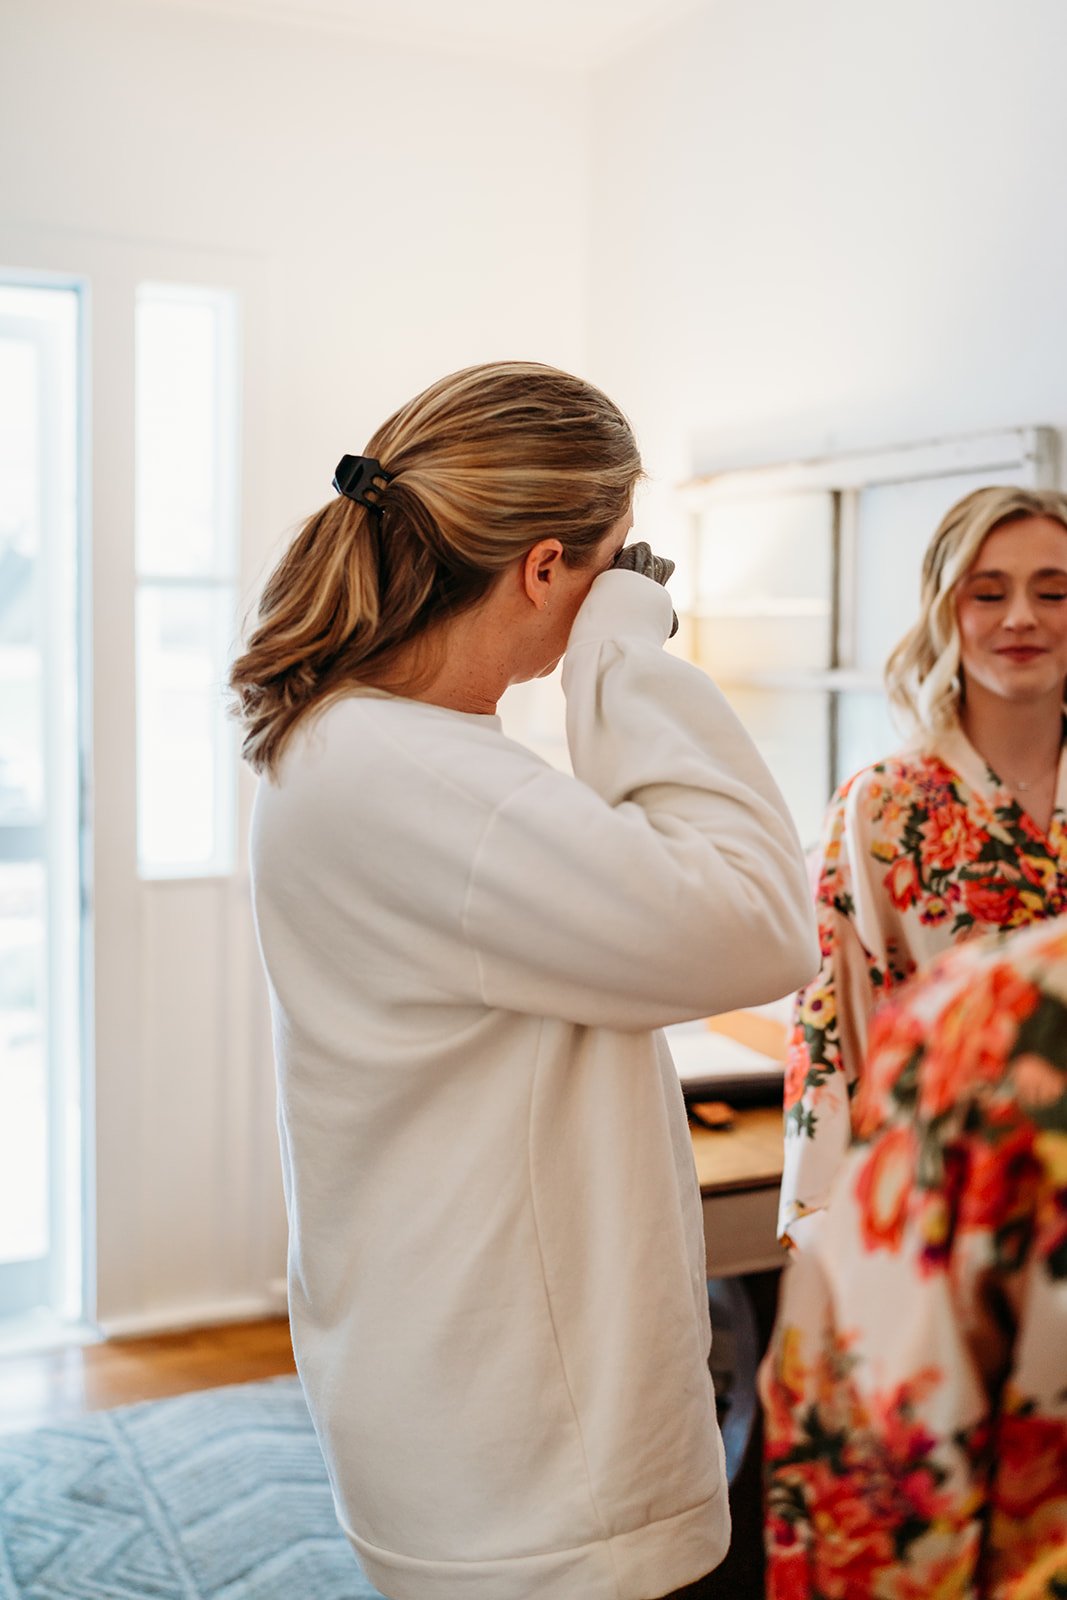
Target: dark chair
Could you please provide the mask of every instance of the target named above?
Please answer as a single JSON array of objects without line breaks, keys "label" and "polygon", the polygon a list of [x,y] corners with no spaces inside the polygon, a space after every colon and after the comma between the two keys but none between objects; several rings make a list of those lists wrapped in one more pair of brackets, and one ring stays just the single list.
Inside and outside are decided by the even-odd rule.
[{"label": "dark chair", "polygon": [[760,1357],[759,1339],[754,1311],[743,1280],[738,1278],[712,1278],[707,1283],[713,1338],[709,1364],[715,1387],[717,1412],[724,1443],[729,1482],[733,1484],[739,1472],[749,1446],[757,1413],[756,1373]]}]

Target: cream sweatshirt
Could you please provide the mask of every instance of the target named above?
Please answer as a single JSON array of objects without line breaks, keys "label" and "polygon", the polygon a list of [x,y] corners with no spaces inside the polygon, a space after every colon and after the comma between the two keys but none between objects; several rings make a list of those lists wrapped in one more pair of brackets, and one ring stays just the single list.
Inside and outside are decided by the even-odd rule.
[{"label": "cream sweatshirt", "polygon": [[283,1170],[290,1227],[289,1290],[294,1349],[343,1525],[369,1578],[391,1600],[647,1600],[694,1580],[722,1560],[729,1538],[727,1490],[711,1385],[701,1206],[679,1086],[661,1026],[780,996],[810,978],[818,958],[802,853],[782,798],[748,737],[707,676],[661,649],[672,620],[668,594],[639,574],[615,570],[598,577],[576,620],[563,668],[573,778],[504,736],[498,719],[380,695],[346,697],[293,737],[276,780],[259,786],[252,838],[254,906],[272,1002]]}]

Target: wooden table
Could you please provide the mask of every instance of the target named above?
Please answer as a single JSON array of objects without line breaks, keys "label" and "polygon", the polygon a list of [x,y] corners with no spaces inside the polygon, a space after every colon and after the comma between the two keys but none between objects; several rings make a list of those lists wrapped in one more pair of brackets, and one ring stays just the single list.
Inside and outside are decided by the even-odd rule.
[{"label": "wooden table", "polygon": [[781,1267],[786,1255],[777,1240],[777,1210],[783,1166],[783,1116],[778,1106],[737,1111],[730,1129],[711,1130],[691,1125],[691,1136],[703,1203],[707,1276],[731,1276]]}]

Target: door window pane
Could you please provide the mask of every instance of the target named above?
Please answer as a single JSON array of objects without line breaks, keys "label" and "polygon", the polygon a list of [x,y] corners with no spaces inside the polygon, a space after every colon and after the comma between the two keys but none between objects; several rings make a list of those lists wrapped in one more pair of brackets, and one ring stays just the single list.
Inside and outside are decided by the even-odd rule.
[{"label": "door window pane", "polygon": [[45,1023],[47,1012],[46,896],[44,863],[38,862],[0,862],[0,1263],[10,1263],[43,1256],[48,1251],[48,1079]]},{"label": "door window pane", "polygon": [[12,322],[10,335],[0,336],[0,822],[40,821],[43,806],[44,770],[42,659],[37,636],[40,610],[39,427],[41,399],[40,382],[41,349]]},{"label": "door window pane", "polygon": [[222,677],[232,629],[232,591],[191,585],[172,588],[143,585],[138,596],[137,630],[138,734],[138,830],[142,870],[160,874],[172,870],[226,871],[232,856],[232,783],[235,731],[226,717]]},{"label": "door window pane", "polygon": [[233,416],[233,297],[195,289],[142,286],[138,294],[136,328],[137,411],[136,466],[136,561],[139,574],[232,578],[234,533],[233,496],[234,459]]},{"label": "door window pane", "polygon": [[226,717],[223,683],[236,625],[237,465],[238,450],[234,296],[228,292],[169,285],[142,285],[138,290],[136,316],[136,461],[138,862],[143,877],[227,872],[232,869],[236,743]]},{"label": "door window pane", "polygon": [[80,1147],[75,1132],[79,1115],[79,961],[76,534],[77,490],[78,293],[72,288],[0,284],[0,1315],[17,1314],[48,1304],[67,1311],[75,1309],[80,1248]]}]

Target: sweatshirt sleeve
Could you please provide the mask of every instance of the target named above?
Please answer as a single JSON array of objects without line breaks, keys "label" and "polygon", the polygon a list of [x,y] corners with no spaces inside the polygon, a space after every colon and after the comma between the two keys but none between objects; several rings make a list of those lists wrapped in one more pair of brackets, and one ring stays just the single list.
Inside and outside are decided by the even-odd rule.
[{"label": "sweatshirt sleeve", "polygon": [[487,826],[471,874],[463,927],[477,959],[483,1000],[489,1005],[635,1031],[774,999],[807,981],[819,960],[802,851],[783,799],[747,734],[707,675],[663,650],[672,610],[667,592],[637,574],[613,570],[598,577],[573,627],[563,671],[574,778],[547,769],[531,778],[496,809]]}]

